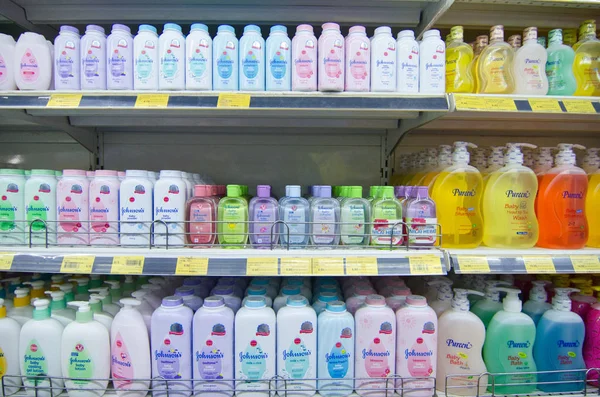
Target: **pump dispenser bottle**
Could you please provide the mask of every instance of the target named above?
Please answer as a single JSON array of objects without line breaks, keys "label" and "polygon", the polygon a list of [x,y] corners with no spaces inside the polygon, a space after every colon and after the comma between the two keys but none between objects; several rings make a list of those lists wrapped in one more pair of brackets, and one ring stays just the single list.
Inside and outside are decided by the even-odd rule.
[{"label": "pump dispenser bottle", "polygon": [[503,306],[500,300],[500,295],[499,290],[495,287],[502,285],[510,286],[511,284],[507,282],[494,280],[492,281],[487,281],[485,291],[485,299],[479,300],[471,307],[471,311],[478,317],[480,318],[486,328],[487,328],[491,320],[496,313],[502,310]]},{"label": "pump dispenser bottle", "polygon": [[435,279],[426,283],[431,286],[437,286],[435,300],[433,300],[428,297],[427,299],[431,301],[430,306],[436,313],[438,319],[446,310],[450,309],[452,301],[452,289],[451,287],[452,283],[444,280],[439,280]]},{"label": "pump dispenser bottle", "polygon": [[533,286],[529,293],[529,300],[524,303],[523,308],[523,312],[531,317],[536,325],[536,326],[544,313],[548,310],[552,308],[551,304],[547,303],[547,293],[545,289],[546,284],[547,286],[551,282],[544,280],[535,280],[531,282]]},{"label": "pump dispenser bottle", "polygon": [[[16,320],[6,316],[7,312],[4,299],[0,298],[0,335],[3,335],[0,339],[0,381],[3,387],[0,387],[0,396],[8,396],[18,392],[22,383],[19,361],[20,357],[19,352],[19,341],[21,326]],[[3,378],[6,374],[7,378]]]},{"label": "pump dispenser bottle", "polygon": [[65,300],[65,294],[61,291],[46,291],[46,294],[50,296],[52,300],[50,306],[51,313],[51,317],[59,321],[64,326],[66,326],[75,320],[75,312],[72,308],[67,308],[67,303]]},{"label": "pump dispenser bottle", "polygon": [[582,167],[588,174],[588,191],[586,197],[585,209],[589,228],[589,238],[586,246],[596,248],[600,247],[600,206],[597,204],[600,203],[600,157],[597,155],[600,149],[592,148],[587,150],[586,156],[584,157]]}]

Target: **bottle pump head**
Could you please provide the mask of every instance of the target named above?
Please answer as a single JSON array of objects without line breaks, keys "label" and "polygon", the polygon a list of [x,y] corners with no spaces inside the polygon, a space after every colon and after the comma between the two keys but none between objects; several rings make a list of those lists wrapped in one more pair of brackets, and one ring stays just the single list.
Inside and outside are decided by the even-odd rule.
[{"label": "bottle pump head", "polygon": [[434,167],[438,164],[437,153],[437,149],[433,148],[429,148],[426,150],[427,156],[427,165],[430,167]]},{"label": "bottle pump head", "polygon": [[505,146],[490,146],[491,153],[487,159],[487,165],[489,168],[498,169],[504,166],[504,152]]},{"label": "bottle pump head", "polygon": [[547,293],[545,287],[551,283],[546,280],[536,280],[531,282],[533,286],[529,294],[529,300],[536,302],[546,302],[547,298]]},{"label": "bottle pump head", "polygon": [[476,167],[477,168],[483,168],[487,165],[487,161],[486,150],[483,148],[478,148],[474,150],[472,165]]},{"label": "bottle pump head", "polygon": [[50,307],[49,309],[50,301],[47,299],[37,299],[31,303],[36,308],[33,312],[33,318],[36,320],[41,320],[46,319],[50,317]]},{"label": "bottle pump head", "polygon": [[511,286],[512,284],[508,282],[499,280],[490,280],[486,282],[485,295],[486,298],[495,302],[500,302],[500,290],[496,288],[503,285],[507,286]]},{"label": "bottle pump head", "polygon": [[124,307],[120,310],[131,310],[140,305],[141,303],[142,302],[134,298],[123,298],[119,301],[123,306]]},{"label": "bottle pump head", "polygon": [[557,146],[559,150],[555,157],[555,162],[556,166],[565,165],[576,165],[576,155],[572,149],[579,149],[584,150],[585,148],[584,146],[575,144],[568,144],[562,143]]},{"label": "bottle pump head", "polygon": [[586,150],[586,154],[582,161],[582,167],[588,174],[592,173],[596,171],[600,168],[600,159],[599,155],[600,149],[598,148],[590,148]]},{"label": "bottle pump head", "polygon": [[93,313],[91,310],[90,303],[85,301],[73,301],[68,303],[69,306],[77,307],[76,317],[76,321],[80,323],[85,323],[89,322],[93,320]]},{"label": "bottle pump head", "polygon": [[468,299],[468,295],[476,295],[483,296],[484,294],[478,291],[466,289],[454,288],[454,297],[452,300],[452,307],[454,310],[465,311],[469,311],[470,307],[470,303]]},{"label": "bottle pump head", "polygon": [[504,159],[505,164],[518,164],[522,165],[524,161],[524,157],[521,148],[526,148],[535,149],[537,146],[531,144],[523,143],[508,143],[506,153]]},{"label": "bottle pump head", "polygon": [[474,144],[466,142],[458,141],[454,143],[454,150],[452,156],[452,160],[453,164],[469,164],[470,159],[470,155],[467,148],[469,147],[474,148],[478,147]]},{"label": "bottle pump head", "polygon": [[554,310],[563,311],[571,311],[571,300],[569,295],[574,292],[580,292],[580,290],[576,288],[554,288],[555,295],[552,301],[552,305]]},{"label": "bottle pump head", "polygon": [[448,145],[440,145],[438,148],[438,165],[441,166],[450,166],[452,161],[452,146]]},{"label": "bottle pump head", "polygon": [[521,290],[513,288],[497,287],[493,287],[499,291],[506,292],[507,294],[503,301],[503,310],[509,312],[522,312],[522,303],[519,297]]}]

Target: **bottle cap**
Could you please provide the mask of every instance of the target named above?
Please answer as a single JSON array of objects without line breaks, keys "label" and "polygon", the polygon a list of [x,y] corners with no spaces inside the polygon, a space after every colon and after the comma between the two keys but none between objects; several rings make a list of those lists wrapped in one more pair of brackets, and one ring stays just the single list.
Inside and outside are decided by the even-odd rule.
[{"label": "bottle cap", "polygon": [[235,34],[235,30],[232,26],[228,25],[220,25],[218,28],[217,33],[231,33]]},{"label": "bottle cap", "polygon": [[50,317],[51,312],[49,307],[50,303],[51,302],[47,299],[35,299],[32,303],[32,305],[36,308],[33,312],[33,318],[36,320],[42,320]]},{"label": "bottle cap", "polygon": [[450,37],[451,41],[463,41],[464,30],[462,26],[455,26],[451,28],[450,33]]},{"label": "bottle cap", "polygon": [[333,302],[328,302],[326,305],[326,310],[330,312],[339,313],[346,312],[346,306],[344,302],[340,301],[331,301]]},{"label": "bottle cap", "polygon": [[408,38],[414,40],[415,36],[414,31],[410,30],[403,30],[398,33],[398,39]]},{"label": "bottle cap", "polygon": [[258,296],[250,296],[245,299],[245,307],[250,308],[261,308],[266,307],[266,301],[264,297]]},{"label": "bottle cap", "polygon": [[537,149],[537,146],[531,144],[523,143],[508,143],[506,153],[504,157],[504,164],[518,164],[522,165],[524,161],[524,157],[522,153],[521,148]]},{"label": "bottle cap", "polygon": [[477,146],[471,143],[467,142],[458,141],[454,143],[454,150],[452,156],[452,162],[455,164],[469,164],[470,160],[470,155],[467,149],[469,147],[473,148],[477,148]]},{"label": "bottle cap", "polygon": [[323,31],[328,30],[335,30],[340,31],[340,27],[339,24],[330,22],[322,25],[322,29]]},{"label": "bottle cap", "polygon": [[193,296],[194,294],[194,288],[189,286],[184,286],[176,288],[175,292],[175,296],[181,296],[179,297],[189,296]]},{"label": "bottle cap", "polygon": [[500,291],[497,287],[502,285],[511,286],[511,283],[500,280],[486,280],[485,283],[485,297],[490,300],[496,302],[500,302]]},{"label": "bottle cap", "polygon": [[220,285],[221,286],[216,286],[212,291],[213,296],[214,295],[218,295],[223,296],[233,295],[233,288],[232,286]]},{"label": "bottle cap", "polygon": [[557,43],[555,42],[562,44],[563,40],[562,29],[552,29],[548,34],[548,38],[550,43]]},{"label": "bottle cap", "polygon": [[363,26],[358,25],[350,27],[349,32],[349,34],[359,33],[364,34],[366,34],[366,28]]},{"label": "bottle cap", "polygon": [[267,294],[267,290],[265,287],[257,286],[250,286],[246,291],[247,295],[250,296],[264,296]]},{"label": "bottle cap", "polygon": [[337,300],[337,294],[332,292],[321,292],[319,295],[317,300],[323,302],[332,302]]},{"label": "bottle cap", "polygon": [[319,190],[319,194],[318,197],[325,198],[330,198],[332,197],[332,193],[331,190],[332,190],[331,186],[327,185],[321,185]]},{"label": "bottle cap", "polygon": [[79,30],[76,28],[72,26],[66,25],[62,25],[60,28],[60,33],[64,33],[62,32],[69,33],[73,33],[77,35],[79,35]]},{"label": "bottle cap", "polygon": [[313,33],[314,31],[313,27],[311,25],[305,24],[300,24],[302,25],[298,25],[296,29],[296,33],[303,32],[308,32]]},{"label": "bottle cap", "polygon": [[104,35],[105,33],[105,31],[103,27],[96,25],[91,24],[86,26],[86,33],[91,32],[98,32]]},{"label": "bottle cap", "polygon": [[194,196],[197,197],[209,197],[210,195],[210,190],[208,186],[206,185],[195,185],[194,188]]},{"label": "bottle cap", "polygon": [[131,30],[128,26],[121,24],[113,24],[112,27],[112,31],[124,31],[128,33],[129,34],[131,34]]},{"label": "bottle cap", "polygon": [[72,301],[67,304],[77,308],[76,317],[76,321],[80,323],[85,323],[93,321],[93,314],[94,314],[91,310],[90,303],[86,301]]},{"label": "bottle cap", "polygon": [[241,197],[242,195],[242,191],[240,185],[227,185],[227,197]]},{"label": "bottle cap", "polygon": [[295,286],[291,286],[287,285],[289,286],[284,286],[282,289],[282,295],[288,295],[286,296],[297,295],[301,293],[301,289]]},{"label": "bottle cap", "polygon": [[203,303],[203,307],[213,308],[226,306],[225,305],[225,301],[223,297],[217,296],[210,296],[206,298],[205,298]]},{"label": "bottle cap", "polygon": [[203,31],[208,33],[208,29],[207,25],[199,23],[195,23],[191,25],[190,31]]},{"label": "bottle cap", "polygon": [[525,29],[523,33],[523,41],[533,40],[537,40],[538,36],[538,34],[537,27],[529,27]]},{"label": "bottle cap", "polygon": [[243,32],[244,34],[249,33],[256,33],[261,34],[261,30],[259,26],[255,25],[246,25]]},{"label": "bottle cap", "polygon": [[370,306],[385,306],[386,304],[384,296],[373,294],[372,295],[368,295],[365,300],[365,303]]},{"label": "bottle cap", "polygon": [[427,301],[425,297],[424,296],[416,295],[408,295],[406,299],[406,303],[411,306],[415,306],[422,307],[427,306]]},{"label": "bottle cap", "polygon": [[138,34],[142,32],[150,32],[156,34],[157,34],[157,30],[154,26],[146,24],[141,24],[143,25],[139,25],[138,32]]},{"label": "bottle cap", "polygon": [[562,143],[557,146],[559,150],[555,157],[555,162],[557,166],[562,165],[576,165],[576,156],[573,149],[579,149],[584,150],[585,148],[584,146],[575,144],[570,144]]},{"label": "bottle cap", "polygon": [[390,27],[388,26],[381,26],[377,28],[376,28],[374,32],[375,35],[382,34],[384,34],[391,35],[392,31]]},{"label": "bottle cap", "polygon": [[287,194],[285,194],[289,197],[292,197],[297,198],[301,196],[301,186],[297,185],[287,185],[286,188]]},{"label": "bottle cap", "polygon": [[552,305],[554,310],[563,311],[571,311],[571,300],[569,295],[574,292],[580,292],[580,290],[576,288],[558,288],[554,288],[555,295],[552,301]]},{"label": "bottle cap", "polygon": [[285,26],[281,25],[275,25],[270,28],[270,34],[282,33],[287,34],[287,29]]},{"label": "bottle cap", "polygon": [[502,25],[496,25],[491,27],[489,36],[490,38],[490,42],[499,41],[503,41],[504,39],[504,26]]},{"label": "bottle cap", "polygon": [[426,39],[431,37],[436,38],[441,38],[440,31],[435,29],[431,29],[433,30],[428,30],[423,33],[423,39]]},{"label": "bottle cap", "polygon": [[183,300],[181,296],[169,296],[162,299],[162,301],[161,306],[166,307],[175,307],[183,305]]},{"label": "bottle cap", "polygon": [[493,287],[497,289],[495,290],[506,292],[507,294],[503,301],[503,310],[509,312],[521,312],[522,308],[522,303],[519,297],[521,290],[512,288],[498,287]]},{"label": "bottle cap", "polygon": [[308,301],[307,300],[304,296],[300,295],[293,295],[288,297],[286,301],[286,305],[292,307],[304,307],[308,305]]},{"label": "bottle cap", "polygon": [[270,197],[271,193],[271,187],[268,185],[258,185],[257,188],[257,197],[265,198]]},{"label": "bottle cap", "polygon": [[548,280],[533,280],[532,283],[532,287],[529,293],[529,300],[536,302],[547,302],[547,293],[545,287],[551,284]]}]

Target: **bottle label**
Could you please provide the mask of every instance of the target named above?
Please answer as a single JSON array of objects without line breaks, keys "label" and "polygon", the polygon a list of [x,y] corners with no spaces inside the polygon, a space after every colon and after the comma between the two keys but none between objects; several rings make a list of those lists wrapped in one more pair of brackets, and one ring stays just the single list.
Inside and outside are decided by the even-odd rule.
[{"label": "bottle label", "polygon": [[373,245],[399,245],[403,240],[403,231],[402,219],[396,219],[398,210],[396,203],[389,203],[381,202],[378,208],[374,208],[373,221],[371,232],[372,238],[371,240]]},{"label": "bottle label", "polygon": [[279,49],[274,53],[270,61],[270,66],[271,76],[276,80],[280,80],[284,78],[287,71],[289,51],[288,45],[286,42],[282,42]]},{"label": "bottle label", "polygon": [[304,379],[309,368],[309,359],[312,354],[310,350],[306,348],[304,342],[300,337],[296,337],[292,342],[288,349],[283,350],[282,354],[285,365],[285,370],[291,379]]},{"label": "bottle label", "polygon": [[398,60],[399,64],[397,65],[398,71],[397,79],[399,87],[402,90],[413,92],[417,92],[419,87],[419,49],[418,45],[414,45],[409,48],[405,48],[399,47],[398,50],[401,53]]},{"label": "bottle label", "polygon": [[297,76],[302,79],[309,79],[313,77],[315,73],[313,67],[316,57],[316,52],[314,40],[310,39],[306,41],[304,48],[300,52],[299,58],[294,59],[294,62]]},{"label": "bottle label", "polygon": [[7,69],[5,60],[0,53],[0,83],[3,83],[7,78]]},{"label": "bottle label", "polygon": [[[227,50],[224,50],[217,60],[217,72],[219,76],[223,79],[228,79],[232,77],[233,71],[233,64],[234,62],[229,54]],[[229,43],[233,46],[233,43],[229,42]]]},{"label": "bottle label", "polygon": [[221,243],[230,244],[244,244],[246,241],[246,224],[237,222],[235,221],[245,220],[246,212],[245,208],[240,205],[234,203],[232,204],[223,205],[222,209],[223,233],[220,237],[225,241],[220,241]]},{"label": "bottle label", "polygon": [[[433,367],[435,364],[435,357],[433,352],[427,344],[425,338],[426,337],[418,337],[410,349],[405,349],[404,353],[404,357],[407,361],[407,367],[409,372],[412,377],[428,377],[433,375]],[[435,332],[435,328],[433,322],[426,322],[422,333],[429,332],[432,336]]]},{"label": "bottle label", "polygon": [[6,192],[1,196],[0,203],[0,231],[14,231],[17,227],[17,222],[15,222],[16,216],[19,210],[17,206],[12,203],[11,199],[15,198],[17,197],[13,197],[18,194],[19,189],[18,185],[13,183],[9,183],[6,188]]},{"label": "bottle label", "polygon": [[75,49],[75,43],[71,41],[67,41],[64,46],[60,53],[60,55],[56,61],[57,65],[57,71],[60,78],[67,80],[70,78],[74,78],[73,71],[73,67],[74,61],[71,53],[79,49]]},{"label": "bottle label", "polygon": [[529,340],[521,341],[508,340],[505,344],[500,343],[498,346],[499,358],[504,361],[502,366],[507,369],[506,372],[516,372],[516,374],[511,376],[506,376],[506,383],[531,383],[536,381],[536,374],[522,374],[517,372],[531,372],[533,360],[532,349],[533,345]]},{"label": "bottle label", "polygon": [[342,208],[342,220],[341,231],[342,229],[341,238],[343,244],[352,245],[365,243],[365,234],[367,231],[365,224],[368,220],[366,219],[365,208],[361,205],[349,205],[349,206]]},{"label": "bottle label", "polygon": [[255,338],[250,340],[244,351],[239,353],[240,370],[242,377],[248,380],[261,380],[267,369],[267,364],[266,360],[269,358],[269,354],[263,350],[259,342],[260,337],[261,338],[270,336],[270,328],[268,324],[260,324],[257,328]]},{"label": "bottle label", "polygon": [[[330,376],[335,379],[339,379],[343,378],[347,375],[349,367],[349,362],[354,359],[344,345],[342,340],[340,340],[335,343],[330,352],[325,354],[325,360],[327,364],[327,369]],[[352,330],[349,328],[343,328],[341,338],[347,339],[352,338]]]},{"label": "bottle label", "polygon": [[94,365],[90,357],[86,348],[80,340],[74,347],[69,358],[68,377],[72,379],[73,384],[80,386],[86,386],[91,382],[80,379],[91,379],[94,375]]},{"label": "bottle label", "polygon": [[437,90],[441,88],[445,90],[445,48],[443,44],[436,46],[435,50],[429,54],[428,58],[422,58],[421,62],[424,66],[425,75],[421,77],[422,81],[426,81],[429,88]]},{"label": "bottle label", "polygon": [[84,225],[88,221],[84,222],[80,219],[80,215],[82,212],[81,204],[87,205],[87,192],[84,194],[82,186],[78,184],[72,184],[69,192],[63,199],[62,204],[59,205],[58,210],[58,214],[59,225],[62,230],[66,232],[86,232]]},{"label": "bottle label", "polygon": [[135,62],[136,62],[137,79],[147,83],[147,80],[151,78],[152,74],[153,67],[154,61],[149,55],[147,51],[144,48],[140,53]]},{"label": "bottle label", "polygon": [[100,60],[96,52],[104,51],[101,47],[101,43],[95,39],[90,45],[90,46],[87,50],[85,55],[82,60],[83,64],[83,73],[86,78],[91,79],[99,76],[98,72]]},{"label": "bottle label", "polygon": [[438,233],[437,218],[430,218],[414,217],[412,218],[405,218],[405,222],[407,225],[407,232],[409,245],[434,245],[436,240],[436,235],[442,232]]},{"label": "bottle label", "polygon": [[508,49],[501,49],[489,53],[486,59],[479,61],[489,65],[486,69],[488,73],[488,79],[484,93],[504,93],[509,87],[508,80],[508,76],[510,72],[507,62],[507,55]]},{"label": "bottle label", "polygon": [[171,80],[175,79],[178,75],[179,69],[179,58],[177,58],[171,49],[167,49],[166,53],[165,53],[161,59],[162,74],[163,78],[167,80]]},{"label": "bottle label", "polygon": [[202,379],[208,380],[223,379],[223,365],[225,360],[226,360],[223,348],[227,331],[224,325],[217,323],[212,327],[212,331],[208,338],[205,341],[201,351],[195,351],[195,357],[198,367],[198,371]]},{"label": "bottle label", "polygon": [[32,201],[26,206],[26,218],[31,227],[32,231],[37,232],[45,230],[45,226],[43,222],[39,222],[31,223],[32,221],[37,219],[47,221],[50,208],[44,203],[43,199],[52,194],[56,194],[51,189],[50,185],[43,183],[39,185],[38,192],[32,197]]},{"label": "bottle label", "polygon": [[198,45],[198,48],[196,48],[188,59],[188,65],[190,73],[192,78],[198,82],[206,74],[207,68],[208,59],[206,55],[209,48],[209,44],[207,40],[201,39]]},{"label": "bottle label", "polygon": [[113,78],[118,80],[122,77],[126,76],[125,65],[127,61],[125,57],[121,54],[120,54],[118,49],[115,49],[113,53],[110,58],[110,68],[111,74]]},{"label": "bottle label", "polygon": [[542,80],[541,73],[545,73],[545,66],[541,59],[534,59],[526,58],[523,65],[522,74],[525,77],[527,89],[532,90],[538,90],[542,89],[543,82]]},{"label": "bottle label", "polygon": [[253,238],[258,244],[269,244],[271,237],[271,230],[273,233],[274,239],[277,232],[277,226],[272,226],[276,220],[276,208],[272,205],[265,203],[261,204],[257,204],[257,208],[255,209],[254,222],[254,233],[260,233],[254,235]]},{"label": "bottle label", "polygon": [[5,356],[4,352],[0,346],[0,380],[8,371],[8,363]]},{"label": "bottle label", "polygon": [[28,377],[27,380],[31,382],[35,382],[35,377],[40,376],[44,376],[48,374],[48,368],[46,358],[40,344],[37,340],[33,339],[28,342],[26,351],[24,355],[23,369],[24,371],[23,375]]},{"label": "bottle label", "polygon": [[197,244],[209,244],[214,238],[211,234],[214,230],[214,226],[213,211],[210,205],[205,203],[197,202],[191,204],[190,209],[190,234],[190,242]]},{"label": "bottle label", "polygon": [[99,190],[98,195],[94,197],[89,209],[91,225],[92,230],[97,233],[106,233],[111,226],[116,227],[109,222],[109,218],[111,218],[110,207],[104,203],[104,200],[110,200],[110,196],[111,192],[110,187],[106,185],[102,185]]},{"label": "bottle label", "polygon": [[22,79],[27,82],[32,83],[36,82],[39,76],[39,67],[37,59],[31,50],[32,49],[27,48],[21,60],[19,71]]},{"label": "bottle label", "polygon": [[343,49],[343,45],[341,41],[336,39],[334,42],[332,47],[327,51],[323,58],[323,63],[325,67],[325,75],[334,81],[342,77],[342,61],[343,55],[340,54]]},{"label": "bottle label", "polygon": [[[369,349],[363,349],[361,353],[363,358],[366,372],[369,377],[374,378],[384,378],[390,375],[391,372],[390,367],[390,362],[394,360],[389,349],[385,345],[385,341],[379,337],[375,337],[370,344]],[[390,333],[392,328],[390,323],[383,323],[382,327],[387,325]]]},{"label": "bottle label", "polygon": [[116,336],[111,345],[111,370],[114,386],[118,389],[128,389],[132,387],[135,371],[126,345],[119,331]]},{"label": "bottle label", "polygon": [[318,204],[313,211],[313,220],[312,229],[313,243],[316,244],[325,245],[332,244],[335,239],[336,222],[335,215],[335,211],[333,206]]},{"label": "bottle label", "polygon": [[186,343],[185,340],[190,340],[190,335],[185,332],[182,324],[178,323],[174,323],[169,326],[169,331],[164,337],[161,345],[159,349],[154,350],[153,354],[153,358],[156,362],[158,373],[163,379],[181,379],[180,367],[182,366],[182,353],[177,347]]},{"label": "bottle label", "polygon": [[[470,350],[474,346],[468,341],[459,341],[449,338],[444,342],[449,348],[449,353],[444,356],[440,358],[444,360],[451,366],[461,370],[461,372],[465,372],[470,373],[471,369],[469,363],[469,358]],[[460,381],[464,383],[466,379],[461,378]],[[471,383],[475,383],[472,379]],[[475,354],[479,354],[476,351]]]},{"label": "bottle label", "polygon": [[368,39],[367,41],[356,42],[352,43],[355,44],[348,49],[348,61],[350,76],[359,82],[364,81],[368,81],[369,75],[369,58],[370,56]]},{"label": "bottle label", "polygon": [[[289,244],[303,244],[306,240],[306,225],[307,219],[305,207],[301,205],[289,205],[285,210],[283,219],[287,224],[289,228]],[[287,228],[283,225],[282,231],[283,235],[287,235]],[[301,222],[299,223],[293,223],[295,222]]]},{"label": "bottle label", "polygon": [[380,58],[374,60],[378,76],[374,76],[374,78],[378,78],[381,84],[385,87],[392,86],[395,81],[396,63],[396,42],[392,40],[387,45]]}]

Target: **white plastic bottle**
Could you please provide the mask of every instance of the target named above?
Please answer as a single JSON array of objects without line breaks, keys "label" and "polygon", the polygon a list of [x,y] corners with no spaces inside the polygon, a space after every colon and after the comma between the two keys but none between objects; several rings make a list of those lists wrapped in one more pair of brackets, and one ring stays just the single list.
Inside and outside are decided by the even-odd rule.
[{"label": "white plastic bottle", "polygon": [[262,37],[260,28],[255,25],[247,25],[244,29],[243,35],[240,39],[239,44],[239,57],[240,61],[239,70],[239,86],[241,91],[265,91],[265,42]]},{"label": "white plastic bottle", "polygon": [[[60,358],[61,350],[61,339],[64,328],[60,322],[50,317],[49,300],[45,299],[38,299],[33,302],[34,307],[33,318],[22,326],[20,334],[19,348],[21,372],[22,376],[27,376],[23,382],[28,395],[38,397],[50,397],[62,389],[64,385],[62,375]],[[51,386],[47,377],[51,377],[53,382]],[[33,378],[43,374],[41,378]]]},{"label": "white plastic bottle", "polygon": [[25,175],[23,170],[17,169],[0,169],[0,245],[16,245],[23,244],[25,240],[25,203],[24,199],[25,181]]},{"label": "white plastic bottle", "polygon": [[420,44],[419,53],[420,58],[419,81],[419,92],[430,94],[445,94],[445,42],[441,39],[439,30],[433,29],[424,32],[423,39]]},{"label": "white plastic bottle", "polygon": [[113,245],[115,246],[119,244],[119,191],[120,183],[117,172],[112,170],[96,170],[94,179],[90,184],[89,192],[90,234],[90,244],[95,245]]},{"label": "white plastic bottle", "polygon": [[50,60],[51,69],[50,70],[51,79],[50,82],[49,90],[55,90],[54,74],[53,70],[55,62],[54,61],[54,46],[51,41],[47,40],[46,39],[46,44],[49,50],[51,59]]},{"label": "white plastic bottle", "polygon": [[186,192],[187,188],[182,176],[181,171],[165,170],[160,172],[160,178],[156,183],[154,187],[154,221],[163,221],[154,223],[154,244],[160,246],[166,246],[168,237],[168,246],[182,246],[184,243],[184,228],[185,214]]},{"label": "white plastic bottle", "polygon": [[370,78],[371,68],[370,64],[371,56],[371,44],[369,39],[366,34],[366,28],[363,26],[352,26],[349,30],[348,36],[346,36],[345,41],[346,54],[345,61],[345,91],[356,92],[368,92],[370,89]]},{"label": "white plastic bottle", "polygon": [[164,25],[163,33],[159,37],[159,75],[158,86],[160,90],[175,90],[177,91],[185,89],[185,61],[186,57],[185,48],[185,37],[183,36],[181,26],[174,23],[168,23]]},{"label": "white plastic bottle", "polygon": [[278,395],[299,396],[305,396],[309,397],[315,394],[316,389],[317,365],[317,316],[314,309],[308,304],[308,300],[299,294],[287,298],[286,306],[280,309],[277,314],[277,375],[287,382],[277,382]]},{"label": "white plastic bottle", "polygon": [[[0,339],[0,381],[4,388],[0,387],[0,396],[8,396],[13,394],[20,390],[22,381],[19,377],[20,373],[19,356],[19,342],[21,326],[17,321],[11,318],[7,317],[7,310],[4,304],[4,299],[0,299],[0,335],[3,335]],[[3,379],[5,375],[10,376]]]},{"label": "white plastic bottle", "polygon": [[380,26],[375,31],[375,35],[371,40],[371,92],[392,92],[396,91],[396,80],[397,76],[396,65],[397,60],[396,49],[397,44],[392,35],[390,26]]},{"label": "white plastic bottle", "polygon": [[420,63],[419,54],[419,43],[415,40],[415,36],[413,30],[404,30],[398,33],[398,37],[396,50],[397,54],[397,92],[404,93],[419,93],[419,67]]},{"label": "white plastic bottle", "polygon": [[[114,319],[111,329],[111,376],[118,397],[145,397],[150,386],[151,369],[150,346],[147,329],[141,314],[134,308],[142,303],[134,298],[124,298],[119,302],[124,306]],[[142,379],[138,381],[130,381],[133,379]]]},{"label": "white plastic bottle", "polygon": [[24,198],[25,208],[25,216],[27,223],[25,233],[26,241],[29,242],[30,236],[29,229],[31,228],[31,237],[32,245],[46,245],[46,227],[47,229],[47,243],[52,246],[56,244],[57,208],[56,203],[57,185],[57,181],[53,170],[41,170],[35,169],[31,171],[31,177],[26,181]]},{"label": "white plastic bottle", "polygon": [[111,33],[107,39],[107,88],[110,90],[133,90],[133,39],[130,28],[125,25],[119,24],[113,24]]},{"label": "white plastic bottle", "polygon": [[139,26],[138,32],[133,41],[133,54],[134,70],[133,84],[135,90],[158,90],[159,72],[159,41],[156,28],[151,25],[143,24]]},{"label": "white plastic bottle", "polygon": [[148,246],[150,242],[150,227],[153,220],[153,184],[148,178],[148,171],[138,170],[127,170],[125,179],[121,183],[119,193],[120,212],[119,216],[120,222],[120,242],[122,246]]},{"label": "white plastic bottle", "polygon": [[270,34],[266,41],[266,91],[291,91],[291,67],[292,45],[287,33],[287,27],[280,25],[275,25],[270,28]]},{"label": "white plastic bottle", "polygon": [[297,27],[295,35],[292,41],[292,91],[305,91],[309,92],[316,91],[318,80],[317,78],[318,64],[317,50],[318,44],[312,25],[302,24]]},{"label": "white plastic bottle", "polygon": [[5,34],[0,34],[0,91],[15,90],[17,87],[15,81],[15,67],[14,56],[16,43],[13,37]]},{"label": "white plastic bottle", "polygon": [[67,307],[67,303],[65,300],[65,296],[64,292],[60,291],[46,291],[45,294],[51,297],[50,309],[51,313],[51,317],[57,320],[64,326],[66,326],[75,320],[75,310]]},{"label": "white plastic bottle", "polygon": [[30,304],[31,300],[29,294],[29,289],[25,288],[17,288],[14,292],[13,307],[8,310],[8,316],[18,322],[22,326],[28,321],[33,318],[33,308]]},{"label": "white plastic bottle", "polygon": [[513,74],[515,78],[515,87],[514,94],[527,95],[546,95],[548,92],[548,80],[545,69],[548,56],[545,47],[537,42],[538,32],[536,27],[527,27],[523,33],[523,44],[515,53],[513,64]]},{"label": "white plastic bottle", "polygon": [[318,85],[319,91],[344,91],[345,73],[344,75],[345,43],[344,39],[341,34],[339,25],[335,23],[326,23],[322,25],[323,31],[318,40]]},{"label": "white plastic bottle", "polygon": [[80,37],[78,28],[66,25],[60,26],[60,32],[54,42],[54,82],[55,90],[80,90],[81,86],[80,77]]},{"label": "white plastic bottle", "polygon": [[80,53],[81,63],[80,74],[82,90],[106,90],[107,85],[106,64],[106,57],[107,53],[106,46],[106,37],[104,28],[97,25],[87,25],[85,33],[80,42],[81,55]]},{"label": "white plastic bottle", "polygon": [[219,25],[217,35],[213,41],[213,90],[218,91],[237,91],[239,88],[238,62],[239,58],[238,53],[238,40],[235,35],[235,31],[233,27],[228,25]]},{"label": "white plastic bottle", "polygon": [[73,301],[68,304],[78,308],[75,321],[66,326],[62,335],[61,348],[61,364],[63,376],[69,378],[65,383],[69,397],[87,397],[92,396],[101,397],[106,391],[110,374],[110,358],[108,354],[110,347],[109,332],[99,321],[94,321],[92,312],[88,302]]},{"label": "white plastic bottle", "polygon": [[197,23],[191,25],[190,32],[186,39],[185,51],[186,57],[186,69],[185,86],[186,90],[212,90],[212,74],[213,44],[206,25]]},{"label": "white plastic bottle", "polygon": [[21,34],[16,44],[13,61],[15,82],[19,90],[49,90],[52,77],[52,55],[44,36],[31,32],[26,32]]},{"label": "white plastic bottle", "polygon": [[273,304],[273,309],[277,315],[279,310],[287,305],[288,298],[296,295],[300,295],[301,291],[300,287],[294,286],[284,286],[282,289],[280,294],[274,299]]}]

